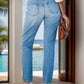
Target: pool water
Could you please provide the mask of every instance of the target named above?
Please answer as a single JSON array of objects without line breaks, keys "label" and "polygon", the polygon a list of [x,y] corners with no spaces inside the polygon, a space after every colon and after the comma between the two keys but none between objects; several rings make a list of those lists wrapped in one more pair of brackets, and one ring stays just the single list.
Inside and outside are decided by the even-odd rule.
[{"label": "pool water", "polygon": [[[44,55],[43,50],[36,50],[38,51],[33,51],[33,71],[39,71],[43,69],[43,59]],[[7,54],[5,55],[0,55],[0,72],[8,72],[8,55]],[[58,70],[58,41],[56,39],[55,48],[55,57],[54,66],[54,70]],[[42,48],[43,46],[43,41],[41,40],[35,40],[34,44],[40,44],[41,46]]]},{"label": "pool water", "polygon": [[0,72],[7,72],[8,70],[8,55],[7,54],[5,55],[0,55]]}]

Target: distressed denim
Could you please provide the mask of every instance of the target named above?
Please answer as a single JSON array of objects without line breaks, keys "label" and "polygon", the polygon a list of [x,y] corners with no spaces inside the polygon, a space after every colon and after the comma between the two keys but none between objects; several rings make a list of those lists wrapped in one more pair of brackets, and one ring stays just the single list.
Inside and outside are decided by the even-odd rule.
[{"label": "distressed denim", "polygon": [[22,46],[21,44],[22,48],[22,64],[23,80],[25,82],[29,82],[33,81],[32,66],[32,55],[33,45],[34,39],[39,27],[43,20],[44,20],[44,41],[43,39],[44,47],[44,53],[43,68],[43,83],[51,83],[52,81],[53,72],[54,66],[54,56],[55,42],[57,30],[59,22],[61,15],[61,13],[58,3],[57,3],[53,0],[28,0],[27,4],[27,8],[26,12],[25,19],[22,32]]}]

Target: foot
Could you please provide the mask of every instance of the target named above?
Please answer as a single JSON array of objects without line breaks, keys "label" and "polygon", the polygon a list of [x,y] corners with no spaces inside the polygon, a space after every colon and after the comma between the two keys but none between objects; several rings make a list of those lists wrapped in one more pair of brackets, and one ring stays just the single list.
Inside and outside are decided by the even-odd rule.
[{"label": "foot", "polygon": [[31,84],[28,82],[24,82],[24,84]]},{"label": "foot", "polygon": [[24,84],[33,84],[33,82],[24,82]]},{"label": "foot", "polygon": [[28,84],[33,84],[33,82],[31,82]]},{"label": "foot", "polygon": [[52,84],[50,83],[42,83],[45,84]]},{"label": "foot", "polygon": [[42,83],[45,84],[52,84],[50,83]]}]

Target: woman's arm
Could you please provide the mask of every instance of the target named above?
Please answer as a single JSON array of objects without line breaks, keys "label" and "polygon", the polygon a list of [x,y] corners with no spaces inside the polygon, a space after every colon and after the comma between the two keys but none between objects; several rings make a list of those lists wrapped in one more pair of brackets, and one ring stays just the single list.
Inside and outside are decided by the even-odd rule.
[{"label": "woman's arm", "polygon": [[59,6],[63,17],[65,14],[66,16],[65,12],[63,2],[62,0],[60,3],[59,1]]},{"label": "woman's arm", "polygon": [[60,3],[59,1],[59,5],[62,15],[62,20],[63,18],[66,22],[66,26],[69,27],[70,25],[70,20],[67,16],[64,9],[63,1],[61,1]]}]

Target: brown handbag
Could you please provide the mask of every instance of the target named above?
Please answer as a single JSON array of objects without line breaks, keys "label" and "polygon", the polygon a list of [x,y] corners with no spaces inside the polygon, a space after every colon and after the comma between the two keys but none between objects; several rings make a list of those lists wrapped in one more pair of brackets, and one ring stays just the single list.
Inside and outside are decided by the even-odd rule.
[{"label": "brown handbag", "polygon": [[68,28],[66,28],[66,24],[67,23],[63,22],[59,24],[59,29],[58,33],[59,35],[58,36],[59,40],[66,39],[68,37],[70,29],[70,27]]}]

